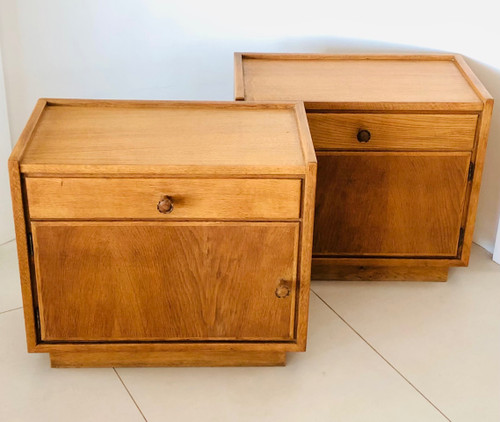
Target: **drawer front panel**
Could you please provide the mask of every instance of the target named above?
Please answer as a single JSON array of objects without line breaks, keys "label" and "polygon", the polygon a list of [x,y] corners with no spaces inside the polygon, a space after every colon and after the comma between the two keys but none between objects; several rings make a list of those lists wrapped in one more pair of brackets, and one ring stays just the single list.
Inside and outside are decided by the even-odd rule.
[{"label": "drawer front panel", "polygon": [[256,341],[265,340],[287,341],[293,338],[299,223],[207,223],[145,222],[137,223],[115,222],[34,222],[32,226],[35,260],[35,267],[41,327],[41,339],[45,341],[129,341],[238,340]]},{"label": "drawer front panel", "polygon": [[[313,141],[316,149],[346,149],[381,150],[388,149],[411,150],[456,150],[467,151],[473,148],[477,119],[477,115],[450,115],[442,114],[438,115],[424,114],[381,114],[347,113],[332,114],[322,113],[308,113],[308,119]],[[358,136],[359,131],[369,131],[369,141],[366,133],[360,135],[359,141]]]},{"label": "drawer front panel", "polygon": [[[30,218],[35,219],[223,219],[298,219],[300,214],[301,180],[295,179],[136,179],[72,178],[26,178],[26,185],[29,207]],[[166,195],[174,202],[171,212],[163,213],[159,211],[158,205]]]},{"label": "drawer front panel", "polygon": [[334,256],[441,257],[453,257],[457,255],[460,229],[462,220],[471,153],[456,153],[334,152],[319,152],[318,157],[318,181],[316,199],[313,252],[314,257]]}]

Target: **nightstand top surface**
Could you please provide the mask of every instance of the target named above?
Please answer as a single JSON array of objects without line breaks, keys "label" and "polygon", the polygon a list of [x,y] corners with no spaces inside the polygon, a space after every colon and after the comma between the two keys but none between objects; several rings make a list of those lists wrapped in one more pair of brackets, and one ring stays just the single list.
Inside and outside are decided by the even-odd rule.
[{"label": "nightstand top surface", "polygon": [[469,81],[465,71],[457,61],[457,56],[447,55],[410,56],[406,55],[382,56],[363,56],[273,54],[236,53],[236,98],[250,101],[285,100],[301,100],[306,102],[306,108],[321,108],[321,103],[352,103],[394,103],[386,108],[397,107],[397,104],[427,104],[424,108],[434,109],[463,107],[473,110],[482,108],[482,100],[473,86],[474,82]]},{"label": "nightstand top surface", "polygon": [[301,103],[276,104],[257,104],[237,102],[209,103],[205,102],[64,100],[40,100],[34,112],[39,118],[31,122],[31,135],[24,134],[26,146],[20,162],[22,172],[93,172],[136,172],[178,174],[230,174],[294,174],[303,172],[308,160],[304,147],[310,139],[305,122],[305,114]]}]

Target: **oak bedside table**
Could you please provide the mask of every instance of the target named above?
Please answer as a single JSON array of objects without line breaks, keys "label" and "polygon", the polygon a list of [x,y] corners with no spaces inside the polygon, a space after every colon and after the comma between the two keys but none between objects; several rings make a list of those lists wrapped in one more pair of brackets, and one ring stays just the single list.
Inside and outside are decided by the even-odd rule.
[{"label": "oak bedside table", "polygon": [[106,366],[169,366],[284,365],[287,351],[305,351],[307,327],[316,160],[302,103],[272,104],[66,100],[39,100],[9,160],[28,347],[29,352],[49,352],[53,367]]},{"label": "oak bedside table", "polygon": [[454,55],[355,55],[271,54],[235,53],[235,96],[237,100],[304,100],[311,133],[318,158],[318,171],[312,268],[312,279],[363,280],[446,280],[449,266],[464,266],[468,264],[484,158],[493,104],[493,99],[462,58]]}]

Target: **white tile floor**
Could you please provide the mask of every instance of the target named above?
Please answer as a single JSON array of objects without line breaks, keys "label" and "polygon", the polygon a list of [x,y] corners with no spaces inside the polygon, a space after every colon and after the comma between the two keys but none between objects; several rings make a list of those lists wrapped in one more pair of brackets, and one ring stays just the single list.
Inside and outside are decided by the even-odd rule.
[{"label": "white tile floor", "polygon": [[26,354],[15,246],[14,241],[0,247],[0,422],[43,421],[272,421],[401,422],[464,421],[499,422],[500,416],[500,266],[492,262],[489,253],[477,246],[473,247],[470,268],[452,269],[448,283],[418,283],[314,282],[311,297],[310,333],[307,353],[288,355],[288,366],[276,368],[149,368],[111,369],[50,369],[47,354]]}]

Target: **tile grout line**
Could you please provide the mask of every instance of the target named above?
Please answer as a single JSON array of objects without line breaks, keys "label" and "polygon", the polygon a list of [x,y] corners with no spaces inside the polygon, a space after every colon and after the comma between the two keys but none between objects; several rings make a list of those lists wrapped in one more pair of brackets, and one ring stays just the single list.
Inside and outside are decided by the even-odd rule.
[{"label": "tile grout line", "polygon": [[14,239],[16,238],[12,239],[11,239],[0,244],[0,247],[8,244],[16,240]]},{"label": "tile grout line", "polygon": [[21,307],[19,307],[11,309],[5,311],[1,311],[0,314],[0,315],[6,313],[17,310],[22,309],[22,305]]},{"label": "tile grout line", "polygon": [[334,313],[364,342],[399,375],[423,398],[441,414],[447,421],[452,422],[432,401],[428,398],[407,378],[391,363],[354,328],[341,316],[317,293],[312,289],[310,290]]},{"label": "tile grout line", "polygon": [[145,420],[144,421],[148,422],[144,414],[138,405],[136,401],[132,395],[130,391],[127,387],[123,380],[117,371],[114,367],[112,368],[122,384],[125,389],[143,418]]}]

